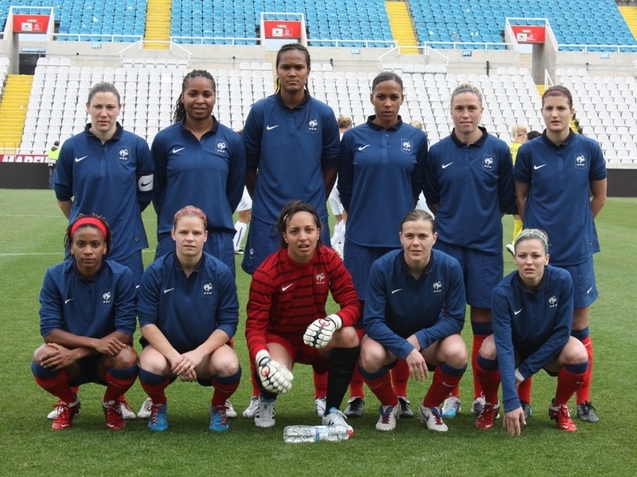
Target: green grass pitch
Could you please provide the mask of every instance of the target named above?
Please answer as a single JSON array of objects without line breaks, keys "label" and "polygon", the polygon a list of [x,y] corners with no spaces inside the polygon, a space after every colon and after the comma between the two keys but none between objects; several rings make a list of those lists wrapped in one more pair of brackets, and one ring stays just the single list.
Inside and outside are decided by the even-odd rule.
[{"label": "green grass pitch", "polygon": [[[46,417],[55,399],[36,385],[29,370],[33,350],[43,342],[39,335],[38,296],[45,269],[63,259],[62,240],[66,224],[51,191],[0,190],[0,475],[5,476],[204,476],[462,476],[633,476],[637,465],[637,380],[634,373],[637,357],[635,316],[637,255],[635,251],[637,232],[637,199],[610,199],[596,221],[603,251],[595,257],[600,297],[592,307],[591,327],[596,357],[592,396],[601,419],[597,424],[578,423],[579,431],[571,435],[557,430],[547,416],[547,408],[554,391],[555,380],[540,372],[534,380],[533,404],[534,414],[520,437],[511,439],[499,425],[487,433],[474,428],[474,417],[469,412],[472,390],[470,369],[461,383],[463,411],[456,419],[448,420],[449,432],[445,434],[430,433],[417,419],[399,421],[395,432],[382,433],[375,430],[378,402],[368,391],[365,418],[353,421],[356,437],[340,443],[285,444],[281,438],[284,425],[320,423],[313,413],[313,389],[308,366],[296,366],[293,391],[278,400],[276,427],[260,430],[241,416],[231,421],[229,433],[215,434],[207,430],[210,390],[191,383],[176,382],[168,388],[170,429],[163,433],[151,433],[142,420],[131,421],[122,433],[105,429],[100,403],[103,387],[88,384],[81,389],[82,411],[71,430],[54,433]],[[248,361],[243,332],[249,277],[239,270],[237,278],[241,313],[236,345],[244,371],[242,384],[231,400],[240,415],[251,395]],[[152,206],[143,215],[153,251],[156,221]],[[414,382],[409,385],[409,397],[416,406],[429,385]],[[136,411],[145,395],[137,382],[127,395]],[[512,226],[509,215],[504,220],[505,238],[510,239]],[[512,270],[511,258],[505,253],[506,270]],[[153,258],[152,250],[144,252],[146,263]],[[463,335],[468,340],[471,334],[468,328]]]}]

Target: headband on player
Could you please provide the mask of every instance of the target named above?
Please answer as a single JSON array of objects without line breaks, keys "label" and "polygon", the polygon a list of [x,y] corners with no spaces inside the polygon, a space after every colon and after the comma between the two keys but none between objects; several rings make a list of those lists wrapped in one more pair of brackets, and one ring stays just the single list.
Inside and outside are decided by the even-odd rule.
[{"label": "headband on player", "polygon": [[74,222],[70,231],[70,235],[71,239],[72,239],[76,230],[80,227],[90,225],[95,227],[99,229],[103,234],[106,239],[107,235],[107,229],[102,221],[94,217],[83,217]]}]

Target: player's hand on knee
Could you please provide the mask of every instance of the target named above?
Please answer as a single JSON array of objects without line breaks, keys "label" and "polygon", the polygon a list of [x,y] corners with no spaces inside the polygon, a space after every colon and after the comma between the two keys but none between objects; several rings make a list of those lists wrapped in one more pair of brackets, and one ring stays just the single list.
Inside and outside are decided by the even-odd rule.
[{"label": "player's hand on knee", "polygon": [[255,361],[257,365],[257,373],[263,387],[267,391],[278,394],[285,394],[292,388],[293,373],[283,364],[271,359],[267,351],[260,351],[257,355]]},{"label": "player's hand on knee", "polygon": [[303,336],[304,343],[309,346],[317,348],[325,348],[332,338],[334,332],[342,327],[342,319],[335,313],[324,318],[316,320],[309,325]]}]

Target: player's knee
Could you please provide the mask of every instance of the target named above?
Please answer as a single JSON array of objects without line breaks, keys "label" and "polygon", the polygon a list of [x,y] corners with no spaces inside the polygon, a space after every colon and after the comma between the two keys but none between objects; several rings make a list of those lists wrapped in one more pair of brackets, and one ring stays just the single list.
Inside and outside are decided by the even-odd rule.
[{"label": "player's knee", "polygon": [[223,377],[235,375],[240,369],[240,365],[238,357],[235,353],[226,353],[222,358],[218,359],[211,359],[211,373],[216,374]]},{"label": "player's knee", "polygon": [[357,333],[355,327],[347,326],[338,330],[339,335],[339,340],[342,344],[338,347],[349,348],[354,348],[360,345],[360,340]]},{"label": "player's knee", "polygon": [[585,363],[588,359],[588,355],[585,346],[578,340],[571,337],[566,347],[565,352],[567,358],[567,362],[573,364],[578,364]]},{"label": "player's knee", "polygon": [[125,346],[127,347],[122,348],[117,355],[113,357],[113,368],[123,369],[131,367],[136,365],[138,356],[134,349],[129,346]]},{"label": "player's knee", "polygon": [[385,353],[381,353],[377,347],[363,346],[360,353],[359,360],[360,367],[364,369],[367,373],[373,373],[377,371],[382,367],[385,357]]},{"label": "player's knee", "polygon": [[493,339],[493,335],[491,335],[485,339],[480,348],[479,353],[480,356],[486,359],[493,360],[497,359],[497,349],[495,345],[495,340]]},{"label": "player's knee", "polygon": [[44,357],[45,351],[47,345],[46,344],[39,347],[34,351],[33,356],[33,362],[38,365],[41,365]]}]

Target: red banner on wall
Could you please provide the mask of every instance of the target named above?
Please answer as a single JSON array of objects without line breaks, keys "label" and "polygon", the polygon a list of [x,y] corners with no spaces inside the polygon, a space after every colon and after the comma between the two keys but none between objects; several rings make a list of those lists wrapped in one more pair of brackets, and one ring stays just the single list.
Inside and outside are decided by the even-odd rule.
[{"label": "red banner on wall", "polygon": [[543,26],[511,25],[513,32],[518,43],[538,43],[543,44],[545,41],[545,27]]},{"label": "red banner on wall", "polygon": [[264,20],[265,36],[266,39],[301,39],[301,21],[274,21]]},{"label": "red banner on wall", "polygon": [[47,154],[0,154],[0,162],[7,163],[47,163]]},{"label": "red banner on wall", "polygon": [[47,15],[38,15],[16,14],[13,17],[13,31],[20,33],[46,33],[48,26],[50,17]]}]

